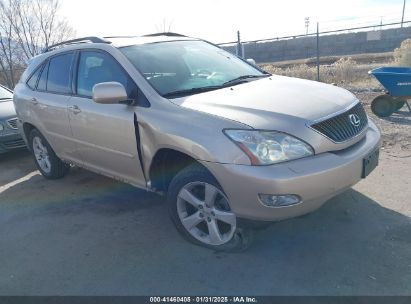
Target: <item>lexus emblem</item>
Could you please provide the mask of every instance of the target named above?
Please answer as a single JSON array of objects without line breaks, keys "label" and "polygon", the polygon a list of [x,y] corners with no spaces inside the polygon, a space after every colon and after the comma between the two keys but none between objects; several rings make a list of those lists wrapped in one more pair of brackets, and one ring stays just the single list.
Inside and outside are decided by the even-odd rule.
[{"label": "lexus emblem", "polygon": [[349,118],[350,122],[353,126],[358,127],[360,126],[361,121],[360,117],[356,114],[351,114],[347,117]]}]

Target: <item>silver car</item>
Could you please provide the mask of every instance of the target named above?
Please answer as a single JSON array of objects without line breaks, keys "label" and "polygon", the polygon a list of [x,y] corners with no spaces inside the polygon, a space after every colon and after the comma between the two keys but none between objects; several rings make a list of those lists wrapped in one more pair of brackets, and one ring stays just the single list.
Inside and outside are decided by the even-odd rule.
[{"label": "silver car", "polygon": [[244,248],[249,242],[250,227],[302,215],[315,210],[332,197],[349,188],[368,175],[378,164],[380,134],[373,122],[369,120],[359,100],[347,90],[317,82],[272,75],[208,42],[171,33],[164,33],[139,37],[81,38],[47,48],[44,53],[32,59],[15,90],[14,100],[20,121],[19,126],[33,154],[37,167],[46,178],[54,179],[62,177],[75,165],[166,196],[169,211],[172,219],[179,232],[191,242],[217,250],[232,250]]},{"label": "silver car", "polygon": [[0,154],[20,149],[25,147],[25,143],[18,129],[17,123],[18,119],[13,102],[13,95],[12,91],[3,86],[0,85]]}]

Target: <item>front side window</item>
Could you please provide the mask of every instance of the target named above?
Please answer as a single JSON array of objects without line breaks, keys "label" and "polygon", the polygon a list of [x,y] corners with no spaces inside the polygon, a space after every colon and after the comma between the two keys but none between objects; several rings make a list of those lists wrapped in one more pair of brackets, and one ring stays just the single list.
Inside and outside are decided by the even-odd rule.
[{"label": "front side window", "polygon": [[106,82],[111,82],[113,81],[121,83],[126,89],[129,98],[136,99],[137,89],[130,77],[126,73],[118,63],[109,55],[105,53],[93,51],[83,51],[81,54],[78,68],[77,83],[77,94],[81,96],[92,97],[92,90],[95,84]]},{"label": "front side window", "polygon": [[51,58],[50,61],[48,70],[47,83],[46,87],[47,91],[51,92],[60,93],[66,94],[71,93],[70,82],[70,77],[72,62],[74,58],[74,53],[67,53],[65,54],[59,55]]},{"label": "front side window", "polygon": [[120,49],[123,53],[148,81],[161,95],[166,97],[171,94],[179,92],[186,93],[195,93],[197,89],[217,89],[229,84],[238,79],[242,81],[268,76],[258,69],[246,63],[237,57],[221,49],[203,41],[169,41],[165,42],[154,43],[124,47]]}]

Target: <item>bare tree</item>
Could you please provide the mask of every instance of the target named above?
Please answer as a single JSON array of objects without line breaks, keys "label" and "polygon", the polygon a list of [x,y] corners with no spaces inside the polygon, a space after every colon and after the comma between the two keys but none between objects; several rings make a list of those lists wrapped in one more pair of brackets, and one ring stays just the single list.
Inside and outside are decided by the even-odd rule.
[{"label": "bare tree", "polygon": [[30,58],[41,53],[42,49],[51,45],[68,39],[74,36],[75,32],[69,25],[66,19],[59,16],[59,0],[0,0],[0,68],[2,69],[5,81],[9,87],[14,87],[16,79],[19,75],[16,72],[16,67],[20,67],[20,71]]},{"label": "bare tree", "polygon": [[0,68],[2,71],[3,80],[7,86],[12,87],[14,86],[14,69],[17,64],[16,54],[20,51],[17,43],[13,39],[14,37],[13,26],[10,21],[11,17],[10,15],[11,11],[5,7],[1,1],[0,4]]}]

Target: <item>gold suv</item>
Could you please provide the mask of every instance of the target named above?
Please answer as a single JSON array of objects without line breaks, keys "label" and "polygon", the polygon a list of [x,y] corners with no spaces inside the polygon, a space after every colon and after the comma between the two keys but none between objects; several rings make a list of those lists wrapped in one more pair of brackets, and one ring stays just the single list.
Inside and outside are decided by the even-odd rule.
[{"label": "gold suv", "polygon": [[49,47],[44,53],[32,59],[15,90],[14,101],[19,119],[19,127],[32,153],[38,169],[48,179],[62,178],[69,170],[71,164],[129,183],[138,187],[166,195],[171,218],[182,235],[194,243],[218,250],[243,248],[247,243],[250,223],[265,223],[294,217],[313,211],[330,198],[350,187],[369,174],[377,166],[380,134],[374,123],[370,121],[358,99],[344,89],[316,82],[268,74],[249,62],[235,56],[208,42],[171,33],[164,33],[139,37],[81,38]]}]

